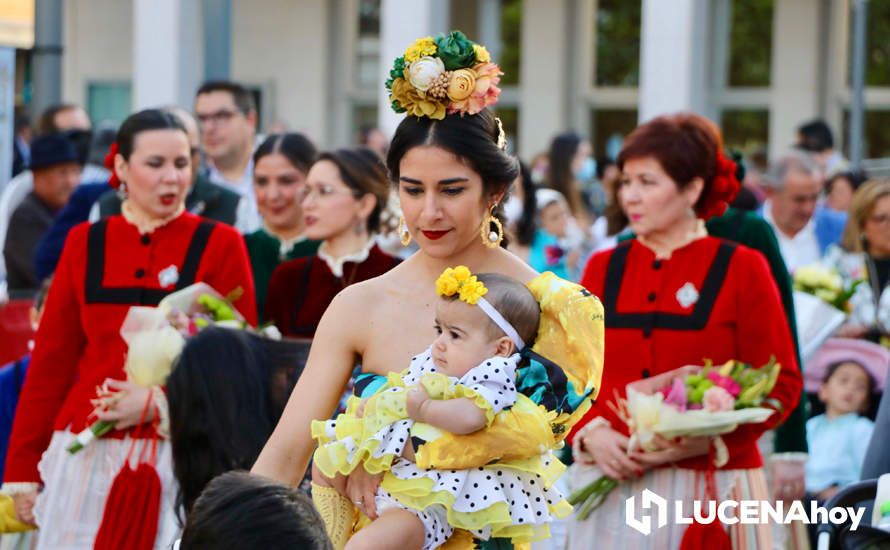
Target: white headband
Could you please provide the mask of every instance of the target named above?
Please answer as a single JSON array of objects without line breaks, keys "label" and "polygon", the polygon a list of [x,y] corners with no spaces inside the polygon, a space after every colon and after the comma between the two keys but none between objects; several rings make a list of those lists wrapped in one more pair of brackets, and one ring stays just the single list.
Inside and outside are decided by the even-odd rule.
[{"label": "white headband", "polygon": [[522,350],[526,345],[515,329],[489,302],[481,296],[476,303],[497,326],[513,341],[517,348],[517,352]]}]

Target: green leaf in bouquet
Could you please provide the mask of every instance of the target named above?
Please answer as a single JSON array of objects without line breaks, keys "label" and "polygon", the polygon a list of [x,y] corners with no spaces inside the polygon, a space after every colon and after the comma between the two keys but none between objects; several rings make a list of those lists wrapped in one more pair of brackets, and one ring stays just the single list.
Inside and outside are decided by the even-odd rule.
[{"label": "green leaf in bouquet", "polygon": [[581,504],[577,511],[577,516],[579,520],[584,520],[595,510],[604,503],[609,494],[617,487],[618,481],[607,476],[602,476],[588,485],[577,490],[569,496],[568,502],[574,506]]},{"label": "green leaf in bouquet", "polygon": [[[93,434],[96,439],[101,438],[112,430],[115,426],[115,422],[107,421],[97,421],[88,428]],[[77,439],[69,445],[66,449],[69,454],[75,454],[84,448],[84,445]]]},{"label": "green leaf in bouquet", "polygon": [[774,387],[776,383],[781,370],[781,365],[776,360],[775,356],[771,356],[770,360],[764,368],[768,370],[768,380],[767,387],[763,395],[767,395]]}]

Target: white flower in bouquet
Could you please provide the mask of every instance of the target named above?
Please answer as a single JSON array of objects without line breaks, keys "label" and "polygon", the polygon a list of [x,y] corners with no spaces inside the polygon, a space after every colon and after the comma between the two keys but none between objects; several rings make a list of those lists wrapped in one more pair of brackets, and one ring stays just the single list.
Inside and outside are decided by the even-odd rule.
[{"label": "white flower in bouquet", "polygon": [[409,82],[418,90],[424,92],[430,88],[435,80],[445,72],[445,67],[443,61],[437,57],[426,56],[408,65],[406,72]]},{"label": "white flower in bouquet", "polygon": [[839,293],[843,288],[843,281],[841,277],[837,272],[828,269],[818,264],[813,264],[798,268],[794,273],[794,282],[814,289],[818,288],[828,290],[833,290]]},{"label": "white flower in bouquet", "polygon": [[145,387],[165,384],[166,380],[170,373],[174,360],[179,356],[185,343],[183,336],[172,326],[167,325],[156,330],[143,332],[135,334],[130,341],[125,366],[125,370],[130,381]]}]

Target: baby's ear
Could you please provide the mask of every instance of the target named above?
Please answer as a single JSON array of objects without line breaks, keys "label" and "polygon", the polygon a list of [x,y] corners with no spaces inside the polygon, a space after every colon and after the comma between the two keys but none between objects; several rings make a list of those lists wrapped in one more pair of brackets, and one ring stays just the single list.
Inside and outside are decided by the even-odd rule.
[{"label": "baby's ear", "polygon": [[507,336],[503,336],[496,341],[496,355],[504,357],[508,357],[515,353],[515,345],[511,339]]}]

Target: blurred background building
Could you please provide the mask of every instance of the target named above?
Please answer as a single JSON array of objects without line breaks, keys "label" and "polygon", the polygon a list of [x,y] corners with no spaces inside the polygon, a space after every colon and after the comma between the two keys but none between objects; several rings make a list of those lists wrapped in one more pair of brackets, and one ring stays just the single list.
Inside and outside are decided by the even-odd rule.
[{"label": "blurred background building", "polygon": [[[62,38],[59,98],[85,106],[94,122],[120,122],[131,110],[170,102],[191,106],[195,89],[205,79],[228,78],[248,84],[258,99],[262,132],[277,124],[309,133],[324,147],[354,142],[358,128],[369,125],[391,130],[397,119],[388,109],[382,82],[391,62],[413,38],[455,28],[487,46],[504,71],[502,100],[497,107],[517,152],[527,158],[545,149],[553,134],[571,128],[591,137],[597,157],[639,121],[663,112],[690,109],[709,116],[722,126],[728,144],[749,153],[762,148],[773,154],[791,145],[800,122],[818,117],[826,120],[845,149],[850,100],[850,0],[64,0],[34,1],[0,0],[0,45],[15,48],[15,105],[20,108],[32,103],[32,49],[22,19],[40,20],[42,5],[58,4]],[[890,57],[890,0],[868,1],[864,144],[865,158],[890,157]]]}]

